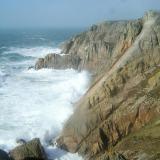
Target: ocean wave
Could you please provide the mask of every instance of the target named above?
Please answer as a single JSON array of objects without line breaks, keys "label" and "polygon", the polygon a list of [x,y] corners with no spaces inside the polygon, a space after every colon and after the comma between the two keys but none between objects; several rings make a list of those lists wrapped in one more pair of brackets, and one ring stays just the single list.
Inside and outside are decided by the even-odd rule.
[{"label": "ocean wave", "polygon": [[[4,58],[10,61],[16,61],[21,62],[19,61],[29,60],[33,58],[34,57],[22,55],[18,53],[9,53],[4,55],[3,54],[3,58]],[[2,56],[1,55],[1,57],[2,57]]]},{"label": "ocean wave", "polygon": [[42,37],[30,37],[27,39],[36,40],[46,41],[48,40]]},{"label": "ocean wave", "polygon": [[12,54],[16,53],[24,56],[39,57],[37,58],[42,57],[43,57],[47,54],[52,53],[56,53],[58,54],[62,51],[58,48],[55,48],[46,46],[47,47],[31,47],[27,48],[13,47],[8,48],[8,50],[2,53],[5,54]]},{"label": "ocean wave", "polygon": [[88,86],[89,80],[88,73],[84,71],[80,73],[72,69],[61,70],[47,69],[42,69],[37,71],[33,69],[22,71],[11,77],[6,81],[7,85],[0,88],[1,99],[0,104],[1,108],[0,117],[0,129],[1,135],[0,142],[0,146],[2,149],[9,150],[16,146],[16,139],[22,139],[29,140],[35,137],[39,137],[49,157],[51,158],[63,160],[80,160],[81,158],[77,154],[73,154],[67,153],[55,147],[48,146],[49,142],[53,137],[57,137],[62,129],[64,124],[67,119],[73,112],[73,103],[78,100],[80,96],[85,93]]}]

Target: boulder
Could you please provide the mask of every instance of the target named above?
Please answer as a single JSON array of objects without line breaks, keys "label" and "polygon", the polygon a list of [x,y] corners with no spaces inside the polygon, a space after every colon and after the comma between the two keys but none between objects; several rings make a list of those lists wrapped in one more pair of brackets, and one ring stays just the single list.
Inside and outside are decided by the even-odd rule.
[{"label": "boulder", "polygon": [[4,151],[0,149],[0,160],[10,160],[10,159],[7,153]]},{"label": "boulder", "polygon": [[37,138],[36,138],[32,140],[22,145],[21,145],[10,151],[10,153],[9,153],[11,158],[14,160],[46,160],[47,158],[43,148],[41,144],[39,139]]}]

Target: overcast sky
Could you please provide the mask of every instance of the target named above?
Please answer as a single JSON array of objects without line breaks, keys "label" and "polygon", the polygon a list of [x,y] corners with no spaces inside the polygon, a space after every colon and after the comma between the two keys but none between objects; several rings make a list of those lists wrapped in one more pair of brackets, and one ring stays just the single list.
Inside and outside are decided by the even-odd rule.
[{"label": "overcast sky", "polygon": [[62,27],[60,28],[69,27],[84,27],[89,26],[92,24],[106,20],[125,19],[131,19],[139,17],[143,15],[145,11],[152,9],[160,10],[160,0],[0,0],[0,28],[21,28],[26,27],[24,28],[33,27],[50,27],[48,28],[55,27],[53,28]]}]

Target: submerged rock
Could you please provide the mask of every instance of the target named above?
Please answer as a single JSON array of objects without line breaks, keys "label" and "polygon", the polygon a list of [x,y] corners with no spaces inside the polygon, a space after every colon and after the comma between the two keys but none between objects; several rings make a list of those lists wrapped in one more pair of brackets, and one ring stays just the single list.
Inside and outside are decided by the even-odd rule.
[{"label": "submerged rock", "polygon": [[46,160],[47,158],[47,157],[41,144],[39,139],[37,138],[36,138],[32,140],[22,145],[21,145],[10,151],[10,157],[14,160]]},{"label": "submerged rock", "polygon": [[7,153],[4,151],[0,149],[0,160],[10,160],[10,159]]}]

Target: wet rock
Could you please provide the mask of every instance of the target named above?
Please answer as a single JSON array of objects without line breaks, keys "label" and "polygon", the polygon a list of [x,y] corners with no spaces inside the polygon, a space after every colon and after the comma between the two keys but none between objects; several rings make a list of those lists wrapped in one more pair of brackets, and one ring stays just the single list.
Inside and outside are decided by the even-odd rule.
[{"label": "wet rock", "polygon": [[39,58],[35,65],[35,69],[37,70],[40,69],[45,68],[44,59],[45,58]]},{"label": "wet rock", "polygon": [[21,145],[10,151],[10,157],[14,160],[46,160],[47,158],[43,148],[41,144],[39,139],[37,138],[34,139],[30,141],[25,144]]},{"label": "wet rock", "polygon": [[0,149],[0,160],[10,160],[10,159],[7,153],[4,151]]}]

